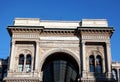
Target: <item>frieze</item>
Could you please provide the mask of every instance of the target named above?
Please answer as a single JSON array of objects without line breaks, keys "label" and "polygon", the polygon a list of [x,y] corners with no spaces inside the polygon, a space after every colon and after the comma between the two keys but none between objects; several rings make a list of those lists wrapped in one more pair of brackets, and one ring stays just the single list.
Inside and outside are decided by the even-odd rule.
[{"label": "frieze", "polygon": [[48,47],[46,48],[53,47],[61,48],[64,47],[79,47],[79,44],[66,44],[62,43],[58,44],[54,43],[46,43],[44,44],[40,44],[40,47]]},{"label": "frieze", "polygon": [[39,34],[32,34],[34,33],[29,34],[31,33],[27,34],[29,33],[25,34],[19,33],[21,34],[15,34],[14,33],[13,38],[20,38],[18,39],[23,38],[39,38]]},{"label": "frieze", "polygon": [[109,40],[110,39],[109,36],[97,35],[98,36],[93,35],[93,36],[88,35],[84,35],[83,37],[82,35],[82,39],[88,39],[89,40],[90,39],[97,40],[95,39],[99,40],[103,39],[106,40],[104,39]]},{"label": "frieze", "polygon": [[30,49],[30,50],[34,48],[34,46],[16,46],[17,50],[26,49]]},{"label": "frieze", "polygon": [[79,40],[79,38],[77,37],[40,37],[40,40],[71,40],[69,41],[74,40]]}]

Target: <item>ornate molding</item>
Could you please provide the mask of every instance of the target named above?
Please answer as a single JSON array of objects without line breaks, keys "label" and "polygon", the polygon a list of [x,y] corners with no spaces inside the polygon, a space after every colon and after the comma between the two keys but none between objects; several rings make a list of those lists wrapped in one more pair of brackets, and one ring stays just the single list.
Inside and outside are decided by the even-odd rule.
[{"label": "ornate molding", "polygon": [[53,35],[76,35],[78,33],[74,30],[45,30],[39,34],[46,35],[48,34]]}]

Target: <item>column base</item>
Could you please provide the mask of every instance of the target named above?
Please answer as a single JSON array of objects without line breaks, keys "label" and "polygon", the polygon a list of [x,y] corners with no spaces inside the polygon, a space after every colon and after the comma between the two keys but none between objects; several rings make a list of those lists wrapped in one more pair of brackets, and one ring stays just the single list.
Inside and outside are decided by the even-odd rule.
[{"label": "column base", "polygon": [[83,71],[82,74],[82,78],[87,78],[87,76],[86,71]]},{"label": "column base", "polygon": [[108,72],[107,75],[108,79],[111,79],[111,72]]}]

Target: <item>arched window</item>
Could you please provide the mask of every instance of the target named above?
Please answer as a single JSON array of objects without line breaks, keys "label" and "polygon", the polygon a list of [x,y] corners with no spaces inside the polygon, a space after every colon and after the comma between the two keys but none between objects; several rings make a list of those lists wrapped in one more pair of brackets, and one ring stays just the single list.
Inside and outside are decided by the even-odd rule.
[{"label": "arched window", "polygon": [[24,68],[24,56],[25,55],[21,54],[19,56],[19,71],[22,72]]},{"label": "arched window", "polygon": [[95,67],[94,60],[94,56],[92,54],[89,58],[89,68],[90,72],[95,72]]},{"label": "arched window", "polygon": [[117,73],[116,69],[112,69],[112,76],[114,80],[117,80]]},{"label": "arched window", "polygon": [[102,71],[102,60],[101,56],[98,55],[96,58],[96,71],[97,73],[101,73]]},{"label": "arched window", "polygon": [[30,54],[28,54],[26,58],[26,71],[29,72],[31,71],[31,63],[32,59]]}]

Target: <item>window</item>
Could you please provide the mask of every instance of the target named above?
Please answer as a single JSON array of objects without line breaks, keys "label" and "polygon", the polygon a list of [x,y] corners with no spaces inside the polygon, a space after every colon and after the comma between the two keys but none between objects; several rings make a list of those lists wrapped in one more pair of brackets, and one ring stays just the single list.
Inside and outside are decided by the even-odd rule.
[{"label": "window", "polygon": [[19,56],[19,71],[22,72],[24,68],[24,56],[25,55],[21,54]]},{"label": "window", "polygon": [[96,60],[93,55],[90,55],[89,58],[89,68],[90,72],[92,72],[101,73],[102,71],[102,60],[101,56],[98,55],[96,58]]},{"label": "window", "polygon": [[117,80],[117,73],[116,69],[113,69],[112,71],[112,75],[113,79]]},{"label": "window", "polygon": [[92,54],[89,58],[89,68],[90,72],[95,72],[95,67],[94,60],[94,56]]},{"label": "window", "polygon": [[31,71],[31,63],[32,59],[30,54],[28,54],[26,58],[26,71],[29,72]]},{"label": "window", "polygon": [[97,73],[101,73],[102,71],[102,61],[101,56],[98,55],[96,58],[96,71]]},{"label": "window", "polygon": [[119,70],[119,80],[120,78],[120,68]]},{"label": "window", "polygon": [[2,73],[2,67],[0,67],[0,73]]},{"label": "window", "polygon": [[3,77],[4,79],[7,75],[7,69],[8,68],[4,69],[3,73]]}]

